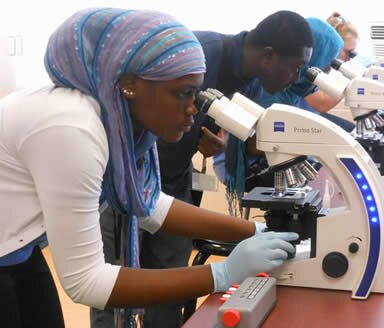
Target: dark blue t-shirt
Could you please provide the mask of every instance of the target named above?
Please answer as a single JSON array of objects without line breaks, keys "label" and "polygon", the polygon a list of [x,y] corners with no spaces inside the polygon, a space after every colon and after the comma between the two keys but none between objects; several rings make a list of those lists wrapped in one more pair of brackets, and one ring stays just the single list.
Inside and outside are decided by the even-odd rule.
[{"label": "dark blue t-shirt", "polygon": [[[202,45],[206,60],[206,65],[207,69],[201,91],[210,88],[215,88],[224,93],[226,97],[231,97],[233,93],[239,92],[253,100],[261,96],[262,89],[260,83],[257,79],[242,79],[241,74],[244,40],[247,32],[242,32],[236,35],[223,35],[215,32],[199,31],[195,31],[194,33]],[[211,129],[215,129],[214,125],[210,122],[205,115],[201,113],[197,113],[194,118],[195,122],[190,132],[184,134],[183,138],[178,143],[170,143],[159,139],[157,143],[159,155],[162,187],[163,192],[185,201],[191,202],[192,168],[192,158],[196,151],[199,139],[201,135],[201,126],[206,125]]]}]

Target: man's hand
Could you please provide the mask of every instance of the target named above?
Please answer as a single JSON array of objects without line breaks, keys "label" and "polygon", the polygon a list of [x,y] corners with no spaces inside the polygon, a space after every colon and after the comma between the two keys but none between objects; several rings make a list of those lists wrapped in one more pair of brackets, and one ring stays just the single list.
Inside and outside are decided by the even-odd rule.
[{"label": "man's hand", "polygon": [[197,147],[204,157],[207,158],[217,154],[225,150],[226,146],[225,131],[222,129],[218,130],[220,131],[216,135],[209,130],[208,128],[204,127],[202,127],[202,131],[203,133],[199,141],[198,147]]}]

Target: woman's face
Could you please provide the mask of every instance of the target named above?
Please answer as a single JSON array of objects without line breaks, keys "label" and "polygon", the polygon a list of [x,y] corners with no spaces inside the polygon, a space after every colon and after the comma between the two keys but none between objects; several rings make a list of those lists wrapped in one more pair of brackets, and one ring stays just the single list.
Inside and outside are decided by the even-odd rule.
[{"label": "woman's face", "polygon": [[147,80],[137,77],[132,77],[132,81],[126,84],[123,78],[120,84],[122,90],[125,86],[134,93],[128,97],[130,111],[133,121],[139,123],[142,127],[163,139],[169,142],[176,142],[180,140],[185,132],[189,132],[194,121],[193,116],[197,111],[194,105],[195,95],[197,91],[203,83],[203,74],[192,74],[183,77],[168,81],[155,81]]},{"label": "woman's face", "polygon": [[340,54],[339,53],[339,58],[343,60],[343,61],[347,61],[351,59],[350,54],[351,51],[355,51],[355,50],[357,46],[357,38],[354,36],[350,34],[345,34],[347,35],[343,38],[344,44],[344,46]]}]

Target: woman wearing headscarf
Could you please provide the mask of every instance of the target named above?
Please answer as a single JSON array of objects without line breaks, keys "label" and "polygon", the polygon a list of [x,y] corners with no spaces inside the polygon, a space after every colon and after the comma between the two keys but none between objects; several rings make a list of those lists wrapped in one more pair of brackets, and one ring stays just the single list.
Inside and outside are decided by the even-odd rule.
[{"label": "woman wearing headscarf", "polygon": [[[266,109],[274,103],[280,103],[290,105],[314,112],[318,112],[310,104],[315,104],[311,100],[316,97],[327,97],[321,90],[305,79],[304,74],[308,67],[316,66],[325,71],[336,57],[337,58],[343,47],[343,40],[331,25],[325,21],[317,18],[306,18],[311,28],[313,39],[313,50],[311,58],[308,64],[303,66],[300,71],[299,80],[284,91],[275,94],[271,94],[264,90],[262,95],[256,102]],[[255,181],[266,184],[262,186],[269,186],[272,181],[272,176],[268,175],[262,176],[262,180],[255,174],[267,168],[268,165],[264,156],[256,148],[255,137],[248,140],[246,144],[230,134],[228,139],[225,157],[221,154],[214,158],[214,169],[217,176],[226,186],[229,205],[229,211],[237,215],[239,200],[250,186],[255,187]],[[354,128],[354,124],[350,122],[329,114],[327,114],[327,118],[333,121],[348,131],[350,131]],[[329,104],[328,111],[340,101],[330,97],[333,104]],[[250,176],[257,177],[256,180]]]},{"label": "woman wearing headscarf", "polygon": [[[168,141],[178,141],[191,127],[195,113],[194,96],[202,82],[205,69],[204,57],[200,44],[190,31],[170,16],[158,12],[101,8],[83,10],[68,18],[52,35],[48,43],[45,59],[46,69],[54,85],[39,90],[18,92],[0,101],[0,201],[0,310],[3,327],[63,327],[64,323],[54,283],[38,245],[46,233],[57,274],[67,294],[76,302],[96,307],[133,308],[151,304],[194,298],[215,291],[225,290],[234,282],[261,271],[269,271],[281,264],[293,248],[287,241],[299,237],[292,233],[257,233],[253,223],[197,208],[161,193],[157,155],[154,141],[157,135]],[[242,240],[225,261],[206,266],[168,270],[141,270],[138,261],[138,225],[151,232],[159,230],[191,237],[228,240]],[[126,267],[105,264],[99,222],[99,204],[108,203],[121,215],[116,224],[121,225],[121,256]],[[133,310],[123,326],[133,326]],[[117,316],[117,325],[123,325],[122,316]]]}]

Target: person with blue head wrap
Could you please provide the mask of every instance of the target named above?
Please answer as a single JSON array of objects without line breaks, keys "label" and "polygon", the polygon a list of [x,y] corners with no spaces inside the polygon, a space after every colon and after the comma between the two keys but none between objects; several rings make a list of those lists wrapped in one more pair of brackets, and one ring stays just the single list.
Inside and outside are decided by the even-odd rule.
[{"label": "person with blue head wrap", "polygon": [[[255,236],[256,230],[253,223],[193,207],[164,194],[160,189],[158,158],[155,143],[157,136],[174,143],[191,129],[195,112],[194,95],[202,83],[205,70],[205,58],[200,44],[192,32],[169,15],[153,11],[110,8],[93,8],[79,11],[64,21],[50,37],[45,56],[45,66],[53,85],[37,90],[14,93],[0,102],[0,227],[0,284],[2,325],[9,327],[64,327],[63,317],[53,280],[39,247],[41,236],[47,235],[54,263],[59,279],[67,294],[76,302],[102,309],[106,307],[116,308],[116,326],[133,328],[141,306],[198,297],[214,291],[225,290],[234,282],[261,271],[269,271],[281,264],[293,248],[287,241],[299,237],[292,233],[268,233]],[[158,230],[193,237],[240,241],[233,256],[222,262],[193,269],[153,270],[139,270],[138,225],[151,232]],[[100,210],[106,201],[119,215],[122,266],[105,263],[99,222]],[[244,257],[253,258],[244,265],[238,265]],[[130,309],[126,315],[120,308]],[[278,248],[279,256],[273,255]]]}]

